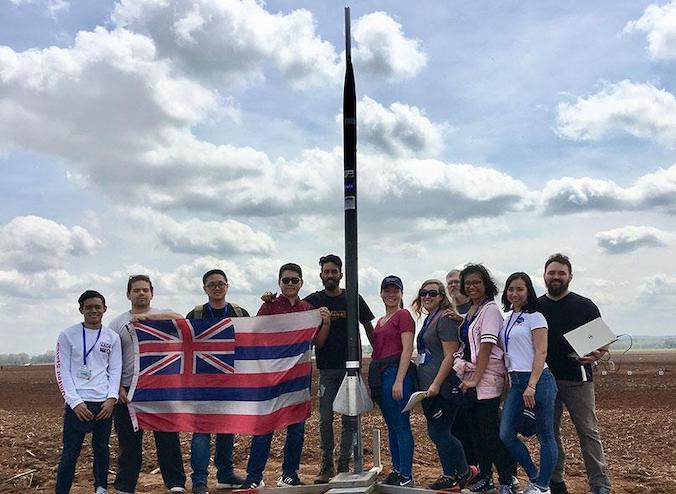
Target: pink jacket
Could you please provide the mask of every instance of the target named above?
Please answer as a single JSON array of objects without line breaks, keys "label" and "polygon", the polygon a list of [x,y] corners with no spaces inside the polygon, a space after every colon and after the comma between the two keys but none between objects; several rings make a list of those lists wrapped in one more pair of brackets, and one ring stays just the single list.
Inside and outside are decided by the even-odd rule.
[{"label": "pink jacket", "polygon": [[498,344],[498,336],[502,328],[504,320],[496,303],[492,301],[483,306],[469,328],[468,337],[472,362],[464,361],[463,356],[465,346],[463,342],[454,356],[454,369],[458,376],[463,380],[471,379],[476,369],[476,363],[481,343],[487,342],[493,345],[488,364],[477,386],[477,396],[480,400],[493,398],[501,396],[505,385],[506,373],[503,356],[503,351]]}]

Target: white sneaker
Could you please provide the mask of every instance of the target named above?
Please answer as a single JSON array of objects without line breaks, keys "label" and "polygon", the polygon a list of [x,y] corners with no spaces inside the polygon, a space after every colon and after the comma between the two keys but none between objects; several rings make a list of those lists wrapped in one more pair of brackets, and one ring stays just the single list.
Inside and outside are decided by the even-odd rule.
[{"label": "white sneaker", "polygon": [[176,487],[171,487],[169,490],[169,492],[174,493],[182,493],[186,492],[185,488],[180,486],[174,486]]},{"label": "white sneaker", "polygon": [[548,488],[545,490],[541,490],[539,487],[532,483],[529,483],[523,491],[522,494],[551,494],[551,490]]},{"label": "white sneaker", "polygon": [[106,488],[100,486],[96,488],[95,493],[96,494],[107,494],[108,492]]}]

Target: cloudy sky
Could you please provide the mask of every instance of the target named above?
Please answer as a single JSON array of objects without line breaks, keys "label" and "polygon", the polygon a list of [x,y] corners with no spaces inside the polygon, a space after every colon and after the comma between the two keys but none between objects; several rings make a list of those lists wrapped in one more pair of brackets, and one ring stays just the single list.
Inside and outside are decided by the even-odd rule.
[{"label": "cloudy sky", "polygon": [[[201,273],[216,266],[227,270],[231,284],[229,299],[255,312],[259,293],[275,287],[277,267],[288,260],[306,268],[305,293],[319,288],[317,258],[331,251],[343,255],[341,115],[344,49],[342,4],[324,1],[144,0],[0,0],[0,318],[0,352],[40,353],[53,347],[59,330],[80,320],[75,299],[84,289],[96,288],[108,297],[109,318],[126,309],[125,288],[128,275],[148,272],[156,282],[155,305],[185,312],[203,300]],[[501,282],[514,270],[531,272],[540,291],[543,260],[556,250],[569,254],[574,264],[573,289],[595,300],[615,332],[639,335],[676,335],[676,264],[673,259],[676,240],[676,4],[610,0],[593,2],[360,1],[353,8],[353,55],[357,77],[360,205],[360,289],[376,314],[383,313],[378,294],[380,277],[392,273],[403,276],[409,300],[421,282],[470,261],[484,262]]]}]

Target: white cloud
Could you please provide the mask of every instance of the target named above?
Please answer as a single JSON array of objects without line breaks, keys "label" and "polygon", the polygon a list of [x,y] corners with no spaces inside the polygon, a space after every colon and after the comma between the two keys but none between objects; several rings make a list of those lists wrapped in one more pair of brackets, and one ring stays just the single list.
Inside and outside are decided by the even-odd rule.
[{"label": "white cloud", "polygon": [[627,133],[638,138],[654,140],[670,147],[676,146],[676,97],[670,92],[659,89],[648,83],[635,83],[625,80],[618,83],[607,84],[597,93],[586,98],[580,97],[573,103],[562,103],[558,104],[557,131],[562,138],[583,141],[596,141],[619,132]]},{"label": "white cloud", "polygon": [[670,233],[648,226],[638,226],[628,225],[623,227],[600,232],[595,235],[596,243],[606,252],[612,254],[620,254],[630,252],[643,247],[658,247],[667,245],[672,237]]},{"label": "white cloud", "polygon": [[676,2],[673,1],[661,6],[654,4],[649,5],[645,10],[641,18],[627,23],[624,29],[625,33],[641,32],[646,33],[648,42],[648,52],[653,59],[669,60],[676,58]]},{"label": "white cloud", "polygon": [[676,164],[666,169],[659,168],[656,172],[641,176],[630,187],[622,187],[610,180],[603,180],[588,178],[577,178],[565,177],[547,182],[541,194],[544,214],[569,214],[593,210],[609,211],[620,210],[642,210],[660,208],[671,214],[676,213]]},{"label": "white cloud", "polygon": [[163,246],[174,252],[193,254],[219,254],[223,255],[240,254],[254,254],[265,255],[270,254],[274,247],[274,243],[270,236],[263,232],[254,231],[250,226],[231,219],[220,221],[206,221],[194,218],[184,221],[178,221],[168,216],[148,208],[134,208],[126,211],[126,216],[144,226],[145,231],[151,231]]},{"label": "white cloud", "polygon": [[47,219],[35,216],[18,216],[0,228],[0,265],[10,268],[22,273],[34,273],[46,269],[62,267],[69,256],[82,256],[92,254],[101,245],[101,241],[86,230],[79,226],[68,227]]},{"label": "white cloud", "polygon": [[[273,65],[297,90],[342,83],[344,54],[338,54],[334,46],[317,35],[315,18],[310,11],[303,9],[294,10],[287,14],[267,12],[263,3],[252,0],[214,2],[209,0],[197,0],[193,2],[144,0],[122,0],[116,6],[111,18],[114,24],[146,35],[154,40],[162,57],[170,58],[181,66],[184,71],[198,77],[217,77],[229,84],[242,85],[260,83],[265,79],[266,65]],[[406,38],[399,24],[382,11],[364,15],[356,21],[353,29],[355,42],[354,58],[359,70],[375,73],[390,80],[413,77],[426,64],[426,55],[421,51],[419,41]]]},{"label": "white cloud", "polygon": [[[429,120],[421,109],[398,102],[394,102],[387,108],[365,95],[359,103],[358,121],[359,139],[374,149],[392,156],[436,156],[441,152],[443,147],[442,126],[436,125]],[[342,121],[342,115],[338,115],[338,120]]]},{"label": "white cloud", "polygon": [[666,302],[665,309],[670,310],[673,305],[673,301],[676,296],[676,278],[665,274],[657,274],[650,277],[645,277],[639,288],[639,292],[642,297],[655,301],[659,300],[663,300]]},{"label": "white cloud", "polygon": [[417,218],[430,216],[430,205],[435,205],[434,217],[449,219],[480,217],[496,217],[512,211],[521,211],[529,209],[533,206],[533,195],[523,183],[503,173],[492,169],[464,164],[447,163],[437,160],[405,159],[392,159],[385,156],[368,156],[362,156],[360,187],[369,192],[361,198],[363,204],[374,205],[373,209],[380,212],[381,218],[412,217]]},{"label": "white cloud", "polygon": [[420,41],[416,39],[409,39],[403,34],[401,25],[385,13],[380,11],[368,14],[358,19],[354,26],[353,35],[356,42],[356,48],[353,52],[354,63],[361,70],[375,74],[391,81],[416,76],[427,63],[427,55],[422,51]]},{"label": "white cloud", "polygon": [[76,306],[77,295],[88,288],[98,290],[106,296],[105,291],[101,286],[110,287],[113,281],[112,277],[88,273],[84,274],[73,274],[63,269],[50,269],[39,272],[25,272],[14,269],[0,270],[0,292],[5,298],[34,299],[38,297],[42,299],[57,299],[67,297],[70,293],[72,303]]},{"label": "white cloud", "polygon": [[295,10],[287,15],[271,13],[265,10],[263,4],[252,0],[218,2],[202,0],[192,2],[143,0],[122,0],[116,6],[111,18],[115,24],[149,36],[155,41],[161,56],[180,64],[183,70],[196,76],[210,77],[216,76],[231,84],[249,84],[263,81],[265,64],[272,64],[295,86],[301,88],[322,84],[340,75],[340,65],[334,46],[317,36],[313,15],[307,10]]}]

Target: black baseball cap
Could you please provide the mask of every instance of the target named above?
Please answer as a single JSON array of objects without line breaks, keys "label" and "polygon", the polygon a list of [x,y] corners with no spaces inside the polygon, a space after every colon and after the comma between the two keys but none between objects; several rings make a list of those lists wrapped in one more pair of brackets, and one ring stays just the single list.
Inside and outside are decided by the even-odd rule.
[{"label": "black baseball cap", "polygon": [[397,276],[393,275],[389,275],[382,280],[381,285],[381,290],[382,290],[387,286],[392,285],[397,287],[403,291],[403,283],[401,279]]}]

